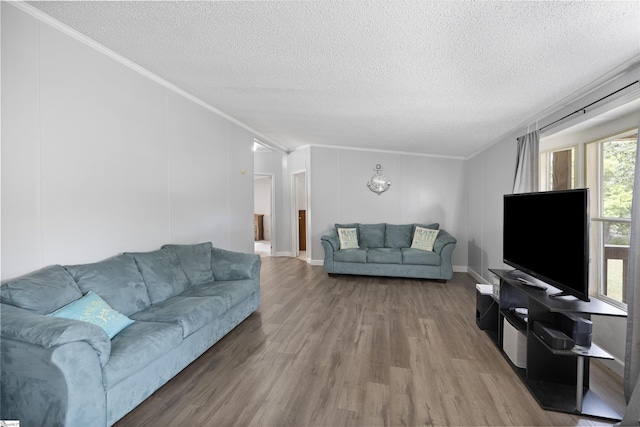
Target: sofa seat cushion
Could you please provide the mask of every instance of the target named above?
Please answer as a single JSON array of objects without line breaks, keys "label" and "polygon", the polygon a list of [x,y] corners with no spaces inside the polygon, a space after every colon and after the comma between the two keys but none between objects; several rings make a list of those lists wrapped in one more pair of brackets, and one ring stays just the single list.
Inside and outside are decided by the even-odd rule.
[{"label": "sofa seat cushion", "polygon": [[431,252],[418,249],[406,248],[402,248],[402,264],[425,265],[441,265],[441,259],[440,255],[434,252]]},{"label": "sofa seat cushion", "polygon": [[180,296],[191,297],[216,296],[226,299],[227,304],[227,308],[231,308],[249,297],[258,290],[255,281],[247,279],[243,280],[223,281],[217,281],[192,287]]},{"label": "sofa seat cushion", "polygon": [[94,292],[107,302],[110,307],[127,316],[133,313],[143,310],[151,304],[144,281],[134,259],[131,255],[121,255],[96,263],[79,265],[65,266],[66,270],[70,273],[83,293]]},{"label": "sofa seat cushion", "polygon": [[155,304],[180,294],[190,287],[190,283],[181,266],[175,253],[167,249],[161,249],[151,252],[135,253],[131,253],[135,260],[146,285],[151,303]]},{"label": "sofa seat cushion", "polygon": [[83,294],[70,274],[61,265],[53,265],[8,282],[0,286],[0,302],[33,311],[39,314],[48,314],[82,297]]},{"label": "sofa seat cushion", "polygon": [[107,390],[124,379],[135,374],[148,364],[182,343],[182,328],[176,324],[137,321],[122,331],[111,342],[111,357],[103,369],[103,384]]},{"label": "sofa seat cushion", "polygon": [[402,264],[402,254],[401,249],[389,248],[370,248],[367,254],[367,263],[392,264]]},{"label": "sofa seat cushion", "polygon": [[222,297],[217,296],[199,297],[194,297],[176,296],[151,306],[144,310],[131,316],[131,319],[152,322],[159,322],[176,324],[182,327],[183,337],[187,337],[227,311],[227,301]]},{"label": "sofa seat cushion", "polygon": [[334,261],[339,262],[367,263],[367,248],[361,248],[359,249],[351,249],[339,250],[334,253]]}]

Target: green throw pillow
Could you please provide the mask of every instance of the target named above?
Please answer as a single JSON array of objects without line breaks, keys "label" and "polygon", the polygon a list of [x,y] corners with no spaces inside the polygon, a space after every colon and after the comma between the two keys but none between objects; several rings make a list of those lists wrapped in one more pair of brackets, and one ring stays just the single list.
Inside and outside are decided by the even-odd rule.
[{"label": "green throw pillow", "polygon": [[85,296],[57,310],[50,314],[51,316],[82,321],[94,324],[102,328],[111,339],[122,330],[134,322],[126,316],[113,309],[98,295],[90,290]]},{"label": "green throw pillow", "polygon": [[412,243],[411,248],[427,251],[433,251],[433,247],[438,234],[439,230],[430,229],[416,226]]},{"label": "green throw pillow", "polygon": [[359,248],[357,232],[357,228],[338,228],[338,232],[340,243],[340,249],[350,249]]}]

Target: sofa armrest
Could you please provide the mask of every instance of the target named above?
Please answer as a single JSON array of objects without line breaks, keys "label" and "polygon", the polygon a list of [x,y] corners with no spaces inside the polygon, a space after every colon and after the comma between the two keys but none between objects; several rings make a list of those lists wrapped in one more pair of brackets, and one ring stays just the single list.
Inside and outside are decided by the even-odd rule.
[{"label": "sofa armrest", "polygon": [[211,263],[213,274],[215,280],[231,280],[254,279],[259,279],[260,274],[261,262],[260,256],[256,254],[252,254],[230,251],[214,247],[212,250],[212,256]]},{"label": "sofa armrest", "polygon": [[109,360],[111,349],[111,341],[103,329],[96,325],[86,322],[37,314],[8,304],[0,304],[0,334],[3,339],[7,338],[28,343],[48,349],[74,342],[85,342],[96,352],[102,368]]},{"label": "sofa armrest", "polygon": [[104,388],[100,362],[95,351],[84,341],[71,342],[48,349],[41,346],[9,338],[2,338],[2,374],[0,378],[0,419],[17,419],[25,426],[88,426],[107,427],[106,414],[106,394]]},{"label": "sofa armrest", "polygon": [[74,426],[93,426],[106,427],[106,395],[103,383],[102,368],[110,356],[111,345],[108,336],[100,327],[89,323],[37,314],[6,304],[0,304],[1,331],[0,362],[2,374],[0,378],[0,419],[16,419],[21,421],[21,425]]},{"label": "sofa armrest", "polygon": [[441,228],[434,243],[433,252],[440,254],[445,246],[451,244],[456,245],[457,241],[453,236],[446,231]]},{"label": "sofa armrest", "polygon": [[335,229],[331,229],[321,236],[321,241],[325,241],[329,243],[333,251],[338,251],[340,248],[340,243],[337,231]]}]

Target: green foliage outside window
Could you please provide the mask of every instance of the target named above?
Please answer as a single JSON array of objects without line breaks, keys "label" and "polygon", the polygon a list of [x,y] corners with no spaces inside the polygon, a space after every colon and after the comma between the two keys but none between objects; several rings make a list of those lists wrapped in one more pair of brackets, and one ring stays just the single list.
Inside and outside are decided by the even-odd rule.
[{"label": "green foliage outside window", "polygon": [[[637,134],[627,138],[609,141],[603,144],[602,148],[603,168],[603,174],[602,215],[607,218],[631,219],[631,212],[635,163]],[[630,245],[630,223],[606,222],[605,240],[608,244],[617,245]]]}]

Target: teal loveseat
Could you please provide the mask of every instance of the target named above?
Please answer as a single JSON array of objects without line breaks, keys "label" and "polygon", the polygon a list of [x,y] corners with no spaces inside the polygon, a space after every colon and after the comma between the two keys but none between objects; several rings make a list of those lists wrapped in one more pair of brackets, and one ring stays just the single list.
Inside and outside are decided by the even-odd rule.
[{"label": "teal loveseat", "polygon": [[[54,265],[0,285],[0,420],[20,420],[22,427],[41,426],[100,427],[112,425],[198,357],[257,309],[260,302],[260,259],[258,255],[233,252],[212,247],[211,242],[193,245],[169,245],[152,252],[126,253],[97,263],[68,266]],[[103,310],[106,320],[127,319],[124,328],[110,339],[102,325],[50,315],[82,303],[91,294],[97,294],[111,310]]]},{"label": "teal loveseat", "polygon": [[[325,252],[324,263],[324,270],[329,274],[340,274],[418,278],[445,281],[452,278],[453,272],[451,257],[457,241],[452,235],[440,228],[437,223],[427,225],[415,224],[407,224],[399,225],[382,223],[378,224],[355,224],[338,224],[321,236],[321,242]],[[438,231],[431,251],[411,248],[416,227],[424,228]],[[357,230],[358,248],[342,249],[338,233],[339,228]]]}]

